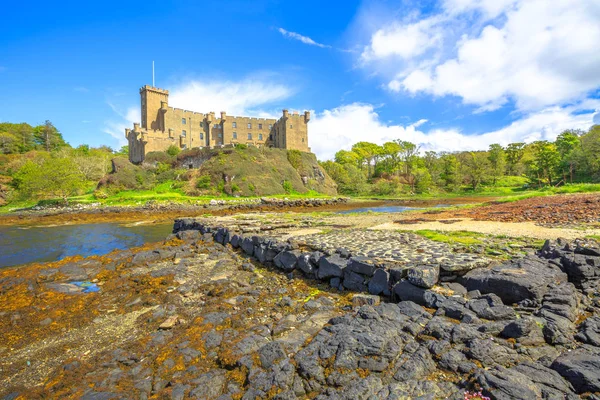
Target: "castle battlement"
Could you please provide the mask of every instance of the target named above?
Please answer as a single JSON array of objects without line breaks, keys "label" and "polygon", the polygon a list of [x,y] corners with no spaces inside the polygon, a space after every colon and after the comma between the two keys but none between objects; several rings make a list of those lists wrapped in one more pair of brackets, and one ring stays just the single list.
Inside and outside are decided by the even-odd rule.
[{"label": "castle battlement", "polygon": [[[165,150],[173,145],[183,149],[210,147],[218,148],[239,143],[259,147],[263,146],[297,150],[309,152],[307,126],[311,114],[307,110],[302,116],[297,110],[290,114],[287,109],[282,110],[282,115],[279,119],[241,116],[229,116],[225,111],[204,113],[168,106],[168,90],[146,85],[140,88],[141,110],[141,124],[135,123],[133,130],[126,129],[125,133],[129,143],[129,160],[136,163],[142,162],[148,152]],[[250,129],[244,124],[251,124]]]}]

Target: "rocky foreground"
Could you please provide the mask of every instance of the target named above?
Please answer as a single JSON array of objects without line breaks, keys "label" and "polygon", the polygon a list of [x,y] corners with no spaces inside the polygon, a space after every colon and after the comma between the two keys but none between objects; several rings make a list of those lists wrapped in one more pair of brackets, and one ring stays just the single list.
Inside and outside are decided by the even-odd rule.
[{"label": "rocky foreground", "polygon": [[245,226],[238,221],[230,226],[209,226],[200,220],[177,220],[174,234],[161,244],[94,257],[0,271],[0,320],[3,340],[0,346],[0,394],[8,398],[72,398],[95,399],[147,398],[252,399],[461,399],[480,390],[492,399],[600,399],[600,301],[597,293],[600,276],[600,246],[594,241],[548,241],[541,249],[504,262],[462,252],[411,234],[340,230],[323,235],[296,234],[282,225]]}]

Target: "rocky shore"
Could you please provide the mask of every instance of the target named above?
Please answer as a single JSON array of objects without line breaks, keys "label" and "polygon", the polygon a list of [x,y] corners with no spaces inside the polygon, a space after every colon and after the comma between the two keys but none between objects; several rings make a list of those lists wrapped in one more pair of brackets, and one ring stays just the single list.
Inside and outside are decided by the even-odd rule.
[{"label": "rocky shore", "polygon": [[[342,210],[357,207],[348,198],[342,197],[326,198],[286,199],[275,198],[243,199],[224,200],[214,199],[204,203],[193,204],[175,203],[159,203],[152,200],[137,206],[107,206],[99,203],[87,204],[79,204],[63,206],[58,205],[48,206],[37,206],[27,209],[16,210],[10,213],[0,216],[0,225],[10,225],[26,223],[67,223],[125,221],[133,221],[145,218],[151,218],[155,220],[172,220],[180,216],[209,214],[214,215],[227,215],[242,212],[279,212],[284,210],[297,211],[309,211],[316,208],[323,211],[332,210]],[[381,205],[382,201],[373,201],[371,202],[363,202],[366,206]]]},{"label": "rocky shore", "polygon": [[204,220],[182,219],[175,221],[174,232],[164,243],[98,256],[0,271],[0,321],[4,343],[0,345],[0,395],[7,399],[30,398],[137,399],[141,398],[258,399],[461,399],[480,390],[491,399],[600,399],[600,305],[598,286],[600,275],[600,246],[593,240],[548,240],[542,248],[505,262],[482,255],[457,251],[450,246],[409,233],[343,229],[317,234],[281,223],[245,224],[243,220],[213,226]]}]

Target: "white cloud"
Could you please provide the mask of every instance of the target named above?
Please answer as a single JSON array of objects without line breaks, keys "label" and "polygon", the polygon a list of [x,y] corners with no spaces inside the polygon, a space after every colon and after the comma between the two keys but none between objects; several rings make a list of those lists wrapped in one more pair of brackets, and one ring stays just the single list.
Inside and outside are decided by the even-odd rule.
[{"label": "white cloud", "polygon": [[311,38],[300,34],[295,32],[288,31],[282,28],[278,28],[278,32],[282,34],[285,37],[291,38],[292,39],[297,40],[305,44],[306,44],[323,48],[331,48],[331,46],[316,42]]},{"label": "white cloud", "polygon": [[258,79],[247,79],[238,82],[228,81],[208,81],[192,80],[174,86],[169,95],[169,105],[175,107],[206,113],[212,111],[218,112],[225,111],[230,115],[242,116],[246,115],[255,116],[271,116],[270,112],[263,109],[289,97],[294,93],[292,89],[286,85],[268,82]]},{"label": "white cloud", "polygon": [[416,22],[394,21],[390,27],[380,28],[374,31],[360,59],[363,65],[388,77],[387,88],[394,92],[425,93],[437,96],[458,96],[465,103],[478,106],[480,111],[494,110],[512,100],[520,110],[531,111],[584,99],[589,92],[600,87],[600,54],[598,47],[600,40],[600,3],[596,0],[451,0],[444,0],[440,14],[426,17]]},{"label": "white cloud", "polygon": [[600,100],[590,100],[578,106],[560,107],[554,106],[530,114],[500,129],[475,135],[466,135],[458,129],[434,129],[426,131],[418,129],[428,120],[422,120],[406,125],[396,125],[382,122],[373,105],[357,103],[347,105],[315,114],[309,125],[309,144],[320,160],[332,159],[335,153],[341,149],[350,149],[353,144],[360,141],[367,141],[379,144],[396,139],[406,140],[421,145],[422,150],[448,151],[485,150],[493,143],[506,144],[519,141],[531,142],[537,140],[554,140],[559,133],[567,129],[580,129],[587,130],[593,123],[593,119],[597,119],[600,114],[586,113],[580,114],[576,111],[583,109],[593,109],[600,110]]},{"label": "white cloud", "polygon": [[370,45],[365,48],[361,56],[363,61],[367,62],[371,60],[385,58],[396,55],[404,59],[409,59],[422,54],[431,48],[438,46],[442,38],[438,29],[435,28],[436,18],[428,18],[415,23],[407,24],[396,23],[389,27],[380,29],[373,34],[371,40]]},{"label": "white cloud", "polygon": [[103,132],[109,135],[115,139],[119,146],[127,145],[127,140],[125,136],[125,128],[132,129],[134,123],[139,123],[141,112],[139,106],[130,107],[124,112],[120,109],[110,102],[108,102],[109,107],[114,111],[118,118],[106,120],[104,124]]}]

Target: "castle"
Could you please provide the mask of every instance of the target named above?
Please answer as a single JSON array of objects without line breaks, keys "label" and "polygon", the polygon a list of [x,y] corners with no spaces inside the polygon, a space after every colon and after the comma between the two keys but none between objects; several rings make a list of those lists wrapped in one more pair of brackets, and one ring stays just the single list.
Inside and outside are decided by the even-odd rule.
[{"label": "castle", "polygon": [[300,150],[306,152],[310,152],[308,145],[308,131],[307,126],[310,119],[310,112],[306,111],[301,115],[283,110],[283,115],[278,120],[261,118],[228,116],[223,110],[218,118],[213,111],[206,114],[170,107],[168,103],[169,91],[146,85],[140,89],[141,105],[141,125],[134,122],[134,128],[124,130],[129,146],[129,160],[133,163],[141,163],[148,152],[166,150],[172,145],[185,149],[209,147],[221,147],[242,144]]}]

